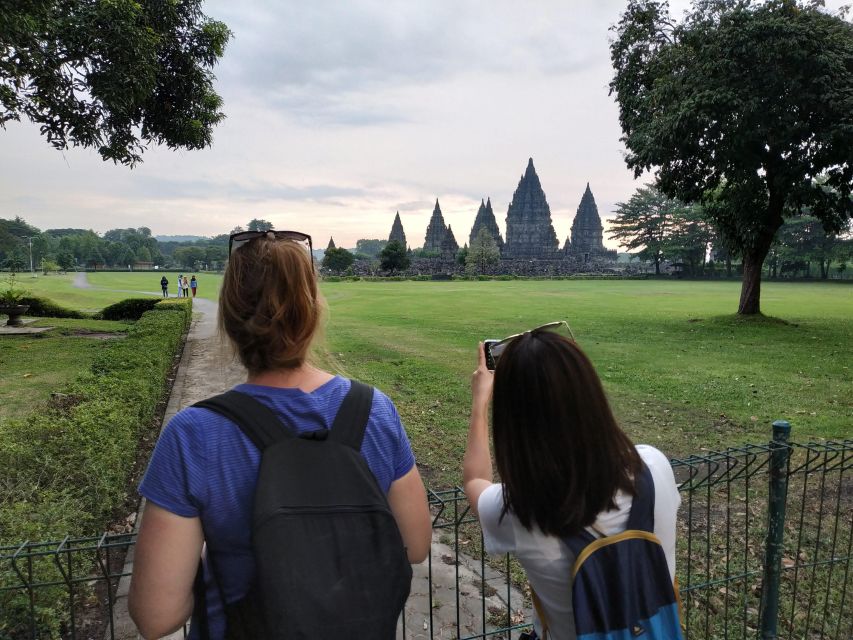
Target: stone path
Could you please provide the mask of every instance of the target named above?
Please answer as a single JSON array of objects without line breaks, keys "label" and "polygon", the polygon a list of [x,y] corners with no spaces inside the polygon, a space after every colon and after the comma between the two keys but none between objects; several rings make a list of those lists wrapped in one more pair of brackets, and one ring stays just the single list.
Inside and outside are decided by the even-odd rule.
[{"label": "stone path", "polygon": [[[431,554],[432,608],[429,599],[430,563],[426,562],[414,567],[411,595],[407,603],[405,615],[405,635],[400,625],[397,637],[405,640],[450,639],[482,634],[484,629],[482,591],[486,592],[485,605],[486,629],[495,628],[488,620],[506,619],[507,582],[502,574],[486,567],[484,588],[478,560],[463,555],[459,557],[458,574],[452,547],[441,542],[439,533],[434,533]],[[201,298],[193,300],[194,318],[164,417],[164,426],[178,410],[206,397],[217,394],[245,380],[246,373],[242,366],[231,359],[228,350],[217,334],[217,303]],[[126,598],[129,579],[123,579],[119,586],[115,608],[116,639],[123,640],[139,637],[127,613]],[[524,600],[517,590],[511,589],[510,596],[515,621],[532,620],[530,610],[518,612]],[[128,556],[125,572],[132,570],[132,551]],[[176,640],[184,635],[180,632],[170,637]],[[457,578],[460,597],[457,609]]]}]

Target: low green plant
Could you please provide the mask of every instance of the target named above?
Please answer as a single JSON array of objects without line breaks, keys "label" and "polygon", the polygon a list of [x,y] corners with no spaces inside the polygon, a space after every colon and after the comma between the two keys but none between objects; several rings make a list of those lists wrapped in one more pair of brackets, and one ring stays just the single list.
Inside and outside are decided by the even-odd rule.
[{"label": "low green plant", "polygon": [[[69,401],[48,406],[24,418],[0,422],[0,487],[0,547],[19,544],[23,540],[61,540],[67,536],[77,537],[102,530],[125,502],[140,439],[156,435],[155,411],[165,392],[167,378],[192,316],[190,299],[174,303],[164,303],[147,312],[128,330],[126,339],[104,342],[89,369],[60,391]],[[0,638],[28,615],[30,604],[24,592],[1,588],[21,583],[17,576],[0,571]],[[59,637],[58,611],[67,595],[63,586],[46,586],[35,593],[40,637]],[[33,580],[45,582],[54,569],[47,564],[34,566]]]},{"label": "low green plant", "polygon": [[153,298],[129,298],[108,306],[103,309],[99,315],[99,319],[110,320],[138,320],[146,312],[152,309],[164,299],[160,298]]},{"label": "low green plant", "polygon": [[29,294],[29,291],[17,286],[17,278],[15,272],[10,272],[6,280],[6,286],[0,290],[0,304],[5,305],[13,306],[21,304],[22,299]]},{"label": "low green plant", "polygon": [[27,316],[39,317],[62,318],[85,319],[93,317],[93,314],[83,312],[67,308],[57,304],[45,298],[27,295],[19,300],[19,304],[27,305],[29,308],[27,312]]}]

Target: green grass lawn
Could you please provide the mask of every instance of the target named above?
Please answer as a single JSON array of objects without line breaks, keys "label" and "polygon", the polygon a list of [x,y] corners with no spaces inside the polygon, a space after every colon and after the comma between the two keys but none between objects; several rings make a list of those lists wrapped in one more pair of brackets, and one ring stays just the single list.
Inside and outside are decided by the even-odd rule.
[{"label": "green grass lawn", "polygon": [[[420,461],[429,467],[433,486],[447,486],[457,481],[467,426],[470,372],[474,369],[477,340],[500,337],[556,319],[566,319],[595,364],[612,401],[618,418],[636,441],[659,445],[667,454],[675,456],[768,439],[770,421],[781,418],[792,421],[794,439],[853,437],[853,387],[850,369],[853,357],[853,286],[827,283],[764,283],[761,306],[768,317],[744,321],[734,317],[740,286],[737,282],[633,281],[536,281],[460,282],[341,282],[322,285],[330,310],[325,342],[332,367],[375,384],[397,402]],[[92,289],[73,289],[71,275],[21,279],[23,285],[58,302],[76,308],[95,309],[136,294],[128,292],[157,290],[159,273],[97,273],[88,275]],[[199,296],[216,299],[222,276],[201,274]],[[68,351],[98,348],[95,342],[77,338]],[[65,353],[44,361],[60,370]],[[45,394],[57,386],[48,378],[42,378]],[[28,360],[21,358],[15,368],[22,373]],[[3,378],[3,402],[11,395]],[[169,273],[171,292],[177,275]],[[77,368],[73,357],[66,366]]]},{"label": "green grass lawn", "polygon": [[41,334],[27,335],[0,335],[0,420],[29,413],[48,400],[51,392],[60,390],[90,366],[97,352],[103,345],[102,339],[93,337],[93,334],[122,334],[131,325],[121,322],[63,319],[41,319],[33,326],[52,326],[53,330]]},{"label": "green grass lawn", "polygon": [[795,439],[852,437],[853,429],[853,390],[849,368],[853,362],[853,287],[825,284],[764,284],[763,309],[771,318],[744,321],[733,317],[739,292],[739,283],[635,281],[516,281],[508,282],[472,282],[328,283],[323,286],[330,308],[326,347],[343,372],[370,381],[394,398],[412,438],[419,460],[429,467],[435,487],[457,482],[467,427],[470,373],[475,366],[477,340],[511,334],[556,319],[567,319],[596,366],[620,420],[635,441],[655,444],[673,457],[768,438],[770,421],[781,418],[791,420]]},{"label": "green grass lawn", "polygon": [[[164,272],[102,272],[85,274],[91,288],[78,288],[73,285],[77,274],[71,273],[60,275],[53,274],[45,276],[40,273],[35,279],[25,274],[19,275],[18,286],[31,291],[33,295],[48,298],[66,307],[88,311],[95,311],[126,298],[150,295],[161,296],[159,282]],[[222,278],[221,274],[196,274],[199,284],[198,293],[199,297],[217,300]],[[169,291],[171,297],[177,296],[177,273],[164,273],[170,282]]]}]

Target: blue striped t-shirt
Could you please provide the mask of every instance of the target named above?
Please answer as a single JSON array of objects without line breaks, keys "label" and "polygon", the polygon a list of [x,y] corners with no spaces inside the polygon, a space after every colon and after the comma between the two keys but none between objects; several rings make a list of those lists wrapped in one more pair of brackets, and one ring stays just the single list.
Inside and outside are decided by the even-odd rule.
[{"label": "blue striped t-shirt", "polygon": [[[241,599],[248,590],[255,571],[250,539],[253,498],[261,454],[238,427],[227,419],[209,410],[189,407],[176,414],[161,433],[139,491],[147,500],[177,515],[201,518],[208,546],[214,555],[217,573],[227,601],[231,602]],[[246,384],[236,385],[235,390],[249,394],[269,407],[287,424],[299,433],[330,427],[350,386],[350,380],[337,376],[309,394],[295,388],[283,388]],[[361,450],[380,487],[387,493],[392,482],[410,472],[415,462],[408,439],[395,406],[385,394],[375,389],[372,407]],[[208,606],[211,637],[221,637],[224,625],[216,586],[208,579]]]}]

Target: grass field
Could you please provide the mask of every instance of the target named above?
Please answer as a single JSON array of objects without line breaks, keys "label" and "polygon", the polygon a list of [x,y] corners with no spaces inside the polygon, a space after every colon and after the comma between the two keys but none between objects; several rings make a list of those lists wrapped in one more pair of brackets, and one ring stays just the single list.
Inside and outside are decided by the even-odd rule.
[{"label": "grass field", "polygon": [[477,340],[507,335],[556,319],[568,319],[578,340],[597,367],[620,420],[635,440],[658,445],[672,456],[768,438],[770,421],[781,418],[791,420],[795,439],[853,437],[853,390],[849,368],[853,363],[853,287],[814,284],[766,284],[763,289],[763,308],[772,318],[744,321],[732,316],[740,289],[737,283],[634,281],[514,281],[510,282],[474,282],[328,283],[323,287],[330,307],[327,347],[346,373],[371,381],[394,398],[410,431],[419,457],[443,480],[457,480],[458,471],[449,461],[460,461],[467,427],[469,373],[474,369]]},{"label": "grass field", "polygon": [[[161,296],[159,281],[163,273],[153,272],[105,272],[103,273],[86,273],[86,279],[90,288],[81,288],[73,286],[77,274],[71,273],[60,275],[53,274],[45,276],[40,274],[35,279],[24,273],[19,276],[18,286],[31,291],[33,295],[48,298],[64,306],[87,311],[95,311],[125,298],[150,295]],[[222,278],[220,274],[197,274],[199,285],[197,296],[217,300]],[[177,295],[177,273],[164,273],[170,283],[169,292],[172,297]]]},{"label": "grass field", "polygon": [[40,404],[48,400],[51,392],[60,390],[90,366],[104,339],[114,335],[120,337],[131,325],[123,322],[64,319],[41,319],[32,326],[52,326],[52,330],[41,334],[9,336],[0,336],[0,420],[29,413]]},{"label": "grass field", "polygon": [[[595,363],[622,424],[635,440],[655,444],[673,457],[768,438],[770,421],[781,418],[792,421],[794,439],[853,437],[853,387],[849,370],[853,362],[853,286],[818,283],[764,283],[761,307],[769,317],[743,321],[734,316],[740,285],[735,282],[633,281],[543,281],[461,282],[341,282],[322,285],[330,308],[325,344],[332,364],[345,373],[373,383],[394,398],[412,438],[416,452],[437,487],[456,482],[467,426],[470,372],[474,369],[477,340],[507,335],[556,319],[568,319],[579,342]],[[101,273],[88,275],[93,289],[73,289],[70,276],[48,276],[37,281],[47,297],[76,308],[98,308],[141,291],[157,291],[158,273]],[[203,274],[200,278],[200,296],[214,299],[221,277]]]}]

